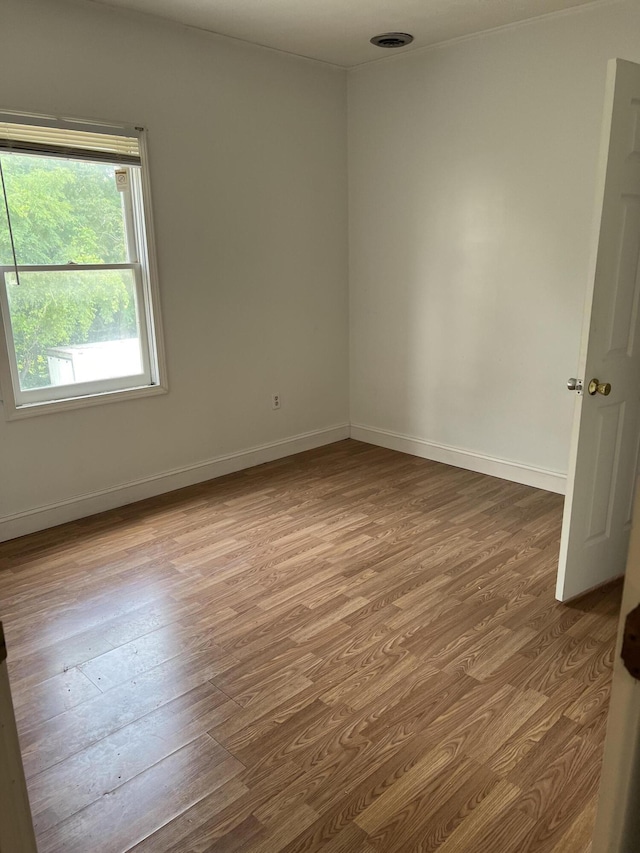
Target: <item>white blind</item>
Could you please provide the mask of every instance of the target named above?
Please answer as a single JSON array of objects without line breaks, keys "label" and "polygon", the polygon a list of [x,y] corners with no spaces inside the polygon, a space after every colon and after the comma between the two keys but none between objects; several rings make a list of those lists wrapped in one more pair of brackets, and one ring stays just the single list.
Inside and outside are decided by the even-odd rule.
[{"label": "white blind", "polygon": [[126,165],[140,165],[140,149],[137,131],[122,128],[100,127],[62,122],[51,119],[40,119],[20,116],[14,119],[0,113],[0,151],[8,151],[109,162]]}]

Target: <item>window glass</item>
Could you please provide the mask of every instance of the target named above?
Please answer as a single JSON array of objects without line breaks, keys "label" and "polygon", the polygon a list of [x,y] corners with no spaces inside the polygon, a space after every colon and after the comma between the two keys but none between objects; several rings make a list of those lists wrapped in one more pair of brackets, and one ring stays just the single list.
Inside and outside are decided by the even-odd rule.
[{"label": "window glass", "polygon": [[[45,265],[109,263],[126,263],[127,257],[122,194],[117,190],[114,165],[41,156],[2,153],[1,157],[17,260],[20,265]],[[0,218],[0,265],[14,265],[4,203]]]},{"label": "window glass", "polygon": [[10,318],[14,342],[17,370],[21,391],[87,382],[142,374],[141,346],[136,299],[135,274],[133,269],[105,270],[21,271],[19,286],[15,272],[5,274]]}]

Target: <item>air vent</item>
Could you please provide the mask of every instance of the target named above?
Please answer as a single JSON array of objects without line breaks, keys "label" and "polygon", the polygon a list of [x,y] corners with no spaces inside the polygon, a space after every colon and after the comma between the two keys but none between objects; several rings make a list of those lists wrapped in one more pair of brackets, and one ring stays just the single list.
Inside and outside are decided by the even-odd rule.
[{"label": "air vent", "polygon": [[370,39],[371,44],[384,48],[396,48],[403,47],[413,42],[414,38],[412,35],[406,33],[392,32],[378,35]]}]

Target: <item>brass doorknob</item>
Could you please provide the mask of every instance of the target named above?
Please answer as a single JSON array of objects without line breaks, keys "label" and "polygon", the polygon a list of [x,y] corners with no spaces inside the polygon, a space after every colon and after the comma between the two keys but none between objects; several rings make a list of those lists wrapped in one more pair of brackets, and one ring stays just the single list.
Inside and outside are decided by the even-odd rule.
[{"label": "brass doorknob", "polygon": [[600,383],[598,379],[594,377],[589,383],[588,387],[588,391],[589,395],[594,396],[597,392],[605,396],[609,395],[611,391],[611,383]]}]

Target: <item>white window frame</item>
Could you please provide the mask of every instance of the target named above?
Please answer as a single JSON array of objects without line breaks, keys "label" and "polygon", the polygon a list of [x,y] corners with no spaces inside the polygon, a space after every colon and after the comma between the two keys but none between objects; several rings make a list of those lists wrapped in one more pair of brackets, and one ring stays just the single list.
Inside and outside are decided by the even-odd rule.
[{"label": "white window frame", "polygon": [[[106,403],[167,393],[166,368],[160,306],[147,151],[146,133],[142,127],[130,128],[120,125],[121,129],[134,131],[138,137],[141,165],[129,167],[129,187],[123,195],[129,261],[121,264],[11,265],[0,266],[0,390],[5,418],[10,420]],[[6,281],[7,274],[28,272],[102,270],[129,269],[133,271],[142,359],[142,372],[137,375],[23,391],[20,386],[9,308]],[[38,124],[38,117],[28,116],[31,123]],[[45,127],[51,120],[47,117],[40,117]],[[95,124],[97,133],[106,126]],[[16,122],[24,121],[23,116],[16,115]],[[101,162],[99,154],[94,159]]]}]

